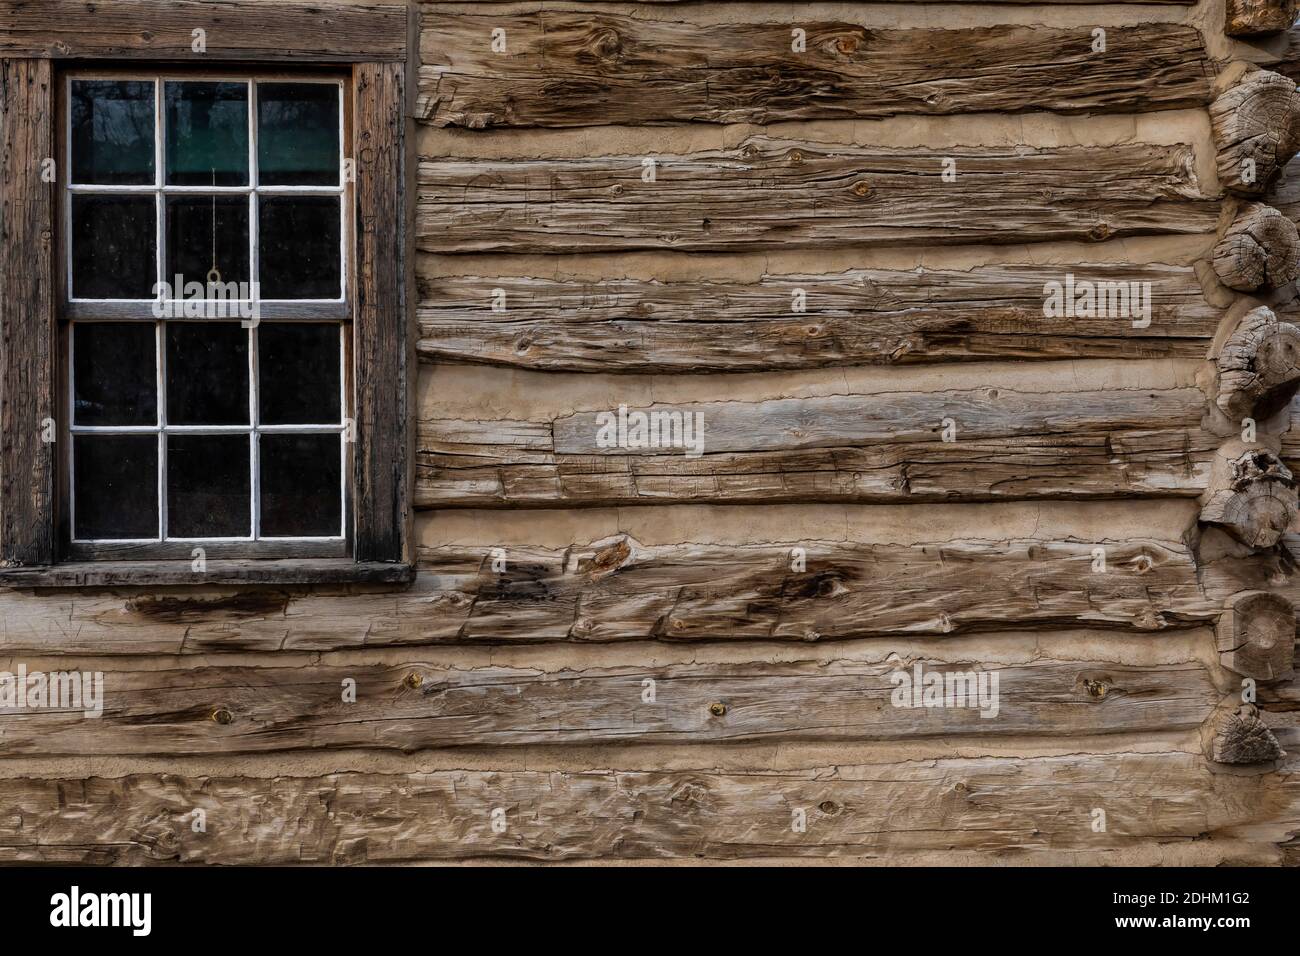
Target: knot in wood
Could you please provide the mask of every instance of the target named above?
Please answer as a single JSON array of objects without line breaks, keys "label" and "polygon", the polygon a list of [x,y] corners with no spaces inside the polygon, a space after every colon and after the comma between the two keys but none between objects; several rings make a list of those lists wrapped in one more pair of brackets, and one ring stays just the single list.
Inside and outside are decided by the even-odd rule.
[{"label": "knot in wood", "polygon": [[606,29],[597,36],[591,46],[593,53],[601,59],[611,59],[617,57],[622,51],[623,46],[621,37],[617,32],[611,29]]},{"label": "knot in wood", "polygon": [[851,186],[851,191],[857,196],[865,198],[871,194],[873,190],[870,184],[865,180],[860,180]]},{"label": "knot in wood", "polygon": [[719,702],[714,702],[710,704],[708,709],[710,714],[715,717],[723,717],[727,712],[727,707],[725,703]]},{"label": "knot in wood", "polygon": [[423,675],[417,672],[411,672],[406,675],[403,682],[409,689],[418,689],[423,683]]},{"label": "knot in wood", "polygon": [[228,725],[232,723],[234,718],[232,712],[226,708],[218,708],[211,713],[211,720],[221,725]]}]

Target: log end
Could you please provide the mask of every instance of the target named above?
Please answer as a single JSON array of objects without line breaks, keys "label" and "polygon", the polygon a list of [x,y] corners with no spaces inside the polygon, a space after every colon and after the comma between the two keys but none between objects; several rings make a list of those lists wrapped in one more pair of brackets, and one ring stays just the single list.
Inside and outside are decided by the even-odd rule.
[{"label": "log end", "polygon": [[1207,759],[1215,763],[1241,765],[1271,762],[1287,756],[1279,742],[1260,717],[1258,708],[1251,704],[1242,704],[1234,706],[1221,706],[1208,718],[1201,731],[1202,746]]},{"label": "log end", "polygon": [[1295,609],[1291,602],[1282,596],[1265,591],[1246,591],[1230,596],[1216,626],[1216,637],[1222,665],[1240,675],[1262,681],[1271,681],[1292,676],[1296,628]]},{"label": "log end", "polygon": [[1223,284],[1236,291],[1251,292],[1264,288],[1273,289],[1294,281],[1300,274],[1300,233],[1294,223],[1276,209],[1259,203],[1251,203],[1240,212],[1212,253],[1212,266]]}]

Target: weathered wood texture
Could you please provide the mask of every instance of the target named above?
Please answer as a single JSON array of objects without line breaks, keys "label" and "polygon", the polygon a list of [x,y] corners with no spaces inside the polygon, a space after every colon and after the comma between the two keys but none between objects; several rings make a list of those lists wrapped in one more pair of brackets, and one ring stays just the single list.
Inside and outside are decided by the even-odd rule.
[{"label": "weathered wood texture", "polygon": [[1275,185],[1283,170],[1300,148],[1300,98],[1294,80],[1284,75],[1266,70],[1257,70],[1242,77],[1236,85],[1219,95],[1210,105],[1211,128],[1216,147],[1216,165],[1219,182],[1227,191],[1244,196],[1263,196]]},{"label": "weathered wood texture", "polygon": [[[906,502],[1040,498],[1091,498],[1124,495],[1197,496],[1207,487],[1211,458],[1219,440],[1200,430],[1207,400],[1199,389],[1187,388],[1025,394],[1000,388],[942,392],[907,392],[664,406],[641,410],[701,416],[704,455],[689,458],[682,447],[601,447],[601,412],[579,412],[552,422],[429,420],[420,422],[417,456],[417,506],[553,506],[676,501],[853,501]],[[949,421],[954,441],[944,440]]]},{"label": "weathered wood texture", "polygon": [[[1249,840],[1256,862],[1273,862],[1300,822],[1300,776],[1293,761],[1267,775],[1215,773],[1198,754],[1167,752],[1053,756],[1032,759],[993,757],[841,765],[782,771],[450,771],[393,775],[352,773],[271,779],[140,774],[114,778],[0,780],[0,862],[140,865],[169,862],[238,865],[317,863],[348,864],[487,858],[542,860],[798,857],[887,858],[924,850],[983,851],[1007,859],[1033,860],[1057,850],[1078,850],[1101,864],[1116,850],[1146,845],[1212,840]],[[207,833],[193,833],[190,814],[195,807],[206,811]],[[1093,832],[1093,809],[1107,810],[1105,832]],[[493,832],[492,811],[505,811],[506,832]],[[807,830],[798,833],[791,823],[801,810]]]},{"label": "weathered wood texture", "polygon": [[[914,244],[1011,243],[1056,240],[1098,241],[1141,234],[1183,234],[1213,232],[1221,204],[1203,197],[1196,182],[1191,147],[1130,145],[1101,148],[955,147],[945,150],[850,147],[753,137],[737,148],[693,153],[535,160],[427,159],[421,163],[417,233],[420,250],[441,253],[484,251],[557,253],[625,249],[733,250],[865,243]],[[945,158],[956,161],[956,181],[942,181]],[[654,182],[643,181],[650,172],[643,160],[654,159]]]},{"label": "weathered wood texture", "polygon": [[[756,282],[672,281],[617,279],[588,282],[517,276],[421,277],[419,289],[420,356],[425,360],[482,363],[537,369],[613,372],[742,371],[990,359],[1133,358],[1203,358],[1222,314],[1207,303],[1192,268],[1170,265],[1084,264],[1074,265],[987,265],[976,269],[854,270],[830,274],[766,275]],[[1094,285],[1105,307],[1098,315],[1044,315],[1049,283],[1065,283],[1067,274]],[[1133,284],[1150,290],[1149,326],[1137,315]],[[1111,310],[1111,299],[1129,308],[1132,318]],[[502,312],[492,308],[503,292]],[[794,311],[801,290],[803,312]]]},{"label": "weathered wood texture", "polygon": [[1214,270],[1224,284],[1235,290],[1250,292],[1262,288],[1275,288],[1294,281],[1300,273],[1300,235],[1294,222],[1273,207],[1251,202],[1241,211],[1213,251],[1212,262]]},{"label": "weathered wood texture", "polygon": [[52,183],[46,180],[56,154],[53,135],[54,113],[52,71],[49,61],[30,59],[0,59],[0,352],[0,522],[0,565],[48,564],[54,557],[55,452],[58,433],[54,378],[55,358],[53,239],[54,208]]},{"label": "weathered wood texture", "polygon": [[355,556],[358,561],[409,561],[412,536],[410,496],[412,470],[409,394],[410,331],[406,314],[405,141],[404,64],[361,64],[354,69],[357,214],[356,219],[357,276],[353,351],[356,374],[356,440],[353,446],[353,506],[355,513]]},{"label": "weathered wood texture", "polygon": [[1224,32],[1231,37],[1246,37],[1272,34],[1289,29],[1295,23],[1297,11],[1297,0],[1227,0],[1225,10],[1225,21]]},{"label": "weathered wood texture", "polygon": [[[998,691],[975,701],[973,683],[966,706],[923,707],[892,705],[895,671],[913,672],[909,662],[814,661],[607,667],[548,672],[512,667],[440,668],[420,662],[392,665],[217,667],[104,671],[105,700],[102,716],[88,720],[81,710],[0,710],[0,760],[39,755],[181,755],[359,748],[403,751],[467,746],[584,745],[621,742],[691,744],[734,741],[901,740],[968,735],[980,737],[1033,734],[1046,737],[1195,730],[1208,718],[1221,697],[1204,665],[1193,662],[1128,667],[1107,661],[1041,659],[1022,664],[926,663],[924,670],[956,675],[997,674]],[[342,701],[345,680],[356,681],[356,702]],[[654,702],[646,702],[647,680],[654,682]]]},{"label": "weathered wood texture", "polygon": [[[340,62],[403,60],[407,52],[407,8],[403,5],[373,5],[321,3],[255,2],[244,0],[93,0],[0,0],[0,55],[60,58],[148,59],[175,57],[198,64],[213,60],[327,61]],[[205,48],[196,52],[194,31],[202,29]]]},{"label": "weathered wood texture", "polygon": [[794,545],[702,546],[643,546],[626,535],[561,550],[507,546],[504,571],[497,573],[489,548],[424,548],[422,569],[407,591],[244,588],[237,592],[111,593],[0,591],[0,652],[12,654],[199,654],[267,650],[319,650],[396,645],[475,643],[614,642],[658,639],[707,642],[836,640],[905,634],[930,635],[1059,626],[1128,629],[1145,632],[1215,623],[1224,600],[1203,595],[1193,557],[1184,544],[1143,539],[1110,541],[953,541],[913,546],[807,541]]},{"label": "weathered wood texture", "polygon": [[[1094,52],[1091,27],[999,26],[960,30],[870,29],[850,23],[792,20],[788,23],[735,22],[706,26],[582,12],[545,11],[508,16],[440,15],[427,18],[421,40],[420,96],[416,115],[435,126],[494,127],[557,127],[674,122],[761,123],[798,119],[877,118],[903,113],[938,114],[1040,110],[1067,112],[1139,111],[1205,105],[1212,72],[1199,32],[1185,25],[1159,24],[1107,28],[1105,52]],[[493,52],[493,30],[505,29],[505,52]],[[804,47],[791,34],[797,28],[805,32]]]},{"label": "weathered wood texture", "polygon": [[1293,666],[1296,637],[1296,607],[1282,595],[1266,591],[1243,591],[1233,595],[1226,603],[1224,611],[1216,625],[1216,639],[1221,664],[1239,674],[1263,681],[1273,681],[1294,676]]}]

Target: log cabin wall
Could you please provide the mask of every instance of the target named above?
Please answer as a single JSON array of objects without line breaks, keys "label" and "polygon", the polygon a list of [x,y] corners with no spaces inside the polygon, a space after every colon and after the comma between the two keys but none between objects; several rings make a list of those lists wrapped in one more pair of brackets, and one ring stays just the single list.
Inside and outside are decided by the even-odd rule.
[{"label": "log cabin wall", "polygon": [[[0,860],[229,863],[478,860],[673,862],[728,859],[878,863],[1279,864],[1300,861],[1300,687],[1291,680],[1297,579],[1293,471],[1300,451],[1287,411],[1295,375],[1255,373],[1261,340],[1285,354],[1298,307],[1287,255],[1258,253],[1283,226],[1243,221],[1249,201],[1300,218],[1299,169],[1244,196],[1220,176],[1232,135],[1210,107],[1261,71],[1300,75],[1300,29],[1229,39],[1223,0],[1142,4],[547,2],[414,5],[410,318],[419,354],[413,585],[16,589],[0,592],[4,667],[104,670],[104,717],[48,713],[0,716]],[[892,674],[917,669],[998,675],[998,711],[894,706]],[[623,407],[704,422],[702,455],[604,442],[600,428]],[[1051,283],[1134,283],[1150,292],[1150,314],[1045,314]],[[1241,702],[1243,676],[1257,681],[1257,700]]]}]

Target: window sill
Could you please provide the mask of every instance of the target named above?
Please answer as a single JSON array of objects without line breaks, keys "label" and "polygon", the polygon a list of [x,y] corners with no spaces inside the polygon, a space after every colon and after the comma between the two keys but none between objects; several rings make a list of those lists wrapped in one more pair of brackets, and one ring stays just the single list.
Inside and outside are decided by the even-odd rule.
[{"label": "window sill", "polygon": [[192,571],[190,561],[75,562],[44,567],[24,567],[0,569],[0,587],[21,588],[42,588],[210,585],[253,584],[292,585],[373,583],[404,584],[414,579],[414,568],[409,564],[381,562],[356,562],[345,559],[298,560],[209,560],[204,572]]}]

